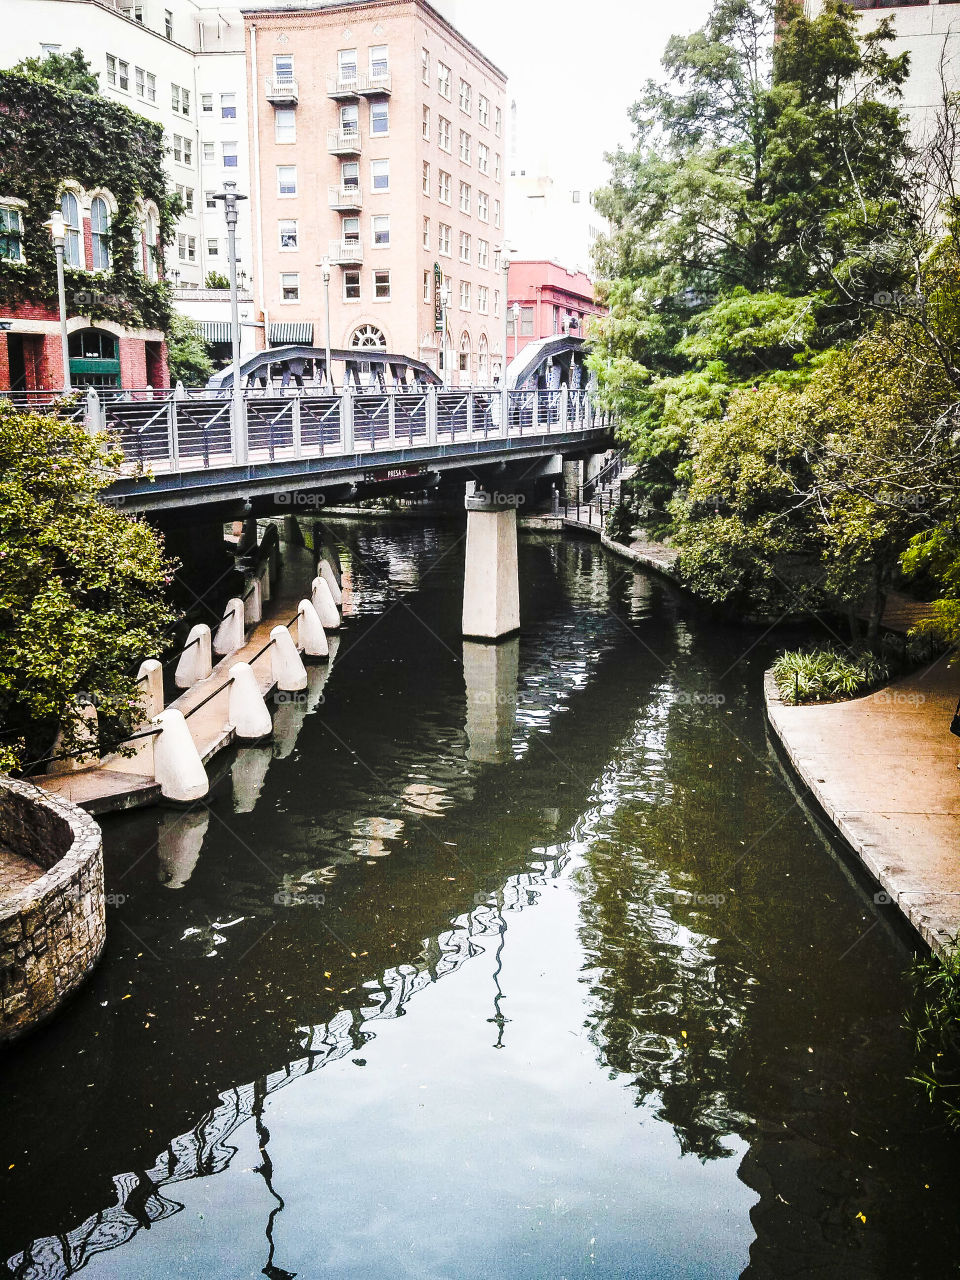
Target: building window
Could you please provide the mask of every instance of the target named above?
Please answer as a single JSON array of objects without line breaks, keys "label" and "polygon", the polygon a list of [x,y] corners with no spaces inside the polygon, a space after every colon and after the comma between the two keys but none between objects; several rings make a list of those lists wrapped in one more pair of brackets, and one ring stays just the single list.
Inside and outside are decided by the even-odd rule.
[{"label": "building window", "polygon": [[177,193],[183,203],[185,213],[189,214],[193,214],[194,210],[194,188],[177,184],[176,189]]},{"label": "building window", "polygon": [[429,162],[424,161],[422,168],[422,190],[425,195],[430,196],[430,166]]},{"label": "building window", "polygon": [[452,228],[447,224],[439,223],[438,230],[438,252],[442,255],[447,256],[451,256],[451,246]]},{"label": "building window", "polygon": [[390,270],[374,270],[374,295],[375,299],[384,300],[389,300],[391,295]]},{"label": "building window", "polygon": [[181,261],[195,262],[196,258],[196,239],[194,236],[181,233],[178,236],[178,256]]},{"label": "building window", "polygon": [[495,107],[495,133],[497,137],[500,137],[502,133],[502,111],[500,107]]},{"label": "building window", "polygon": [[178,162],[188,165],[192,165],[192,139],[175,134],[172,136],[172,147],[173,159]]},{"label": "building window", "polygon": [[204,162],[213,162],[215,158],[215,144],[211,141],[202,141],[202,153]]},{"label": "building window", "polygon": [[430,246],[430,217],[423,217],[422,240],[422,246],[425,250],[429,250]]},{"label": "building window", "polygon": [[425,85],[429,85],[430,81],[430,56],[427,48],[421,48],[421,71],[422,81]]},{"label": "building window", "polygon": [[361,276],[359,271],[345,271],[343,274],[344,290],[343,296],[345,301],[360,301],[361,297]]},{"label": "building window", "polygon": [[461,231],[459,235],[459,256],[461,261],[469,264],[471,260],[471,237],[469,233]]},{"label": "building window", "polygon": [[478,286],[478,312],[484,315],[488,314],[489,308],[489,290],[487,286]]},{"label": "building window", "polygon": [[84,266],[83,241],[79,201],[73,192],[65,192],[61,198],[61,211],[64,218],[65,228],[64,261],[69,266],[80,268]]},{"label": "building window", "polygon": [[348,104],[341,106],[339,114],[340,118],[340,129],[343,134],[348,135],[357,135],[359,132],[359,110],[356,104]]},{"label": "building window", "polygon": [[520,335],[523,337],[530,337],[534,336],[534,308],[531,306],[522,306],[520,317]]},{"label": "building window", "polygon": [[372,190],[381,192],[389,190],[389,160],[385,159],[371,161],[371,174]]},{"label": "building window", "polygon": [[489,174],[489,149],[484,143],[478,143],[477,152],[477,165],[478,171],[482,174]]},{"label": "building window", "polygon": [[471,186],[467,183],[461,181],[460,186],[459,206],[462,213],[469,215],[471,210]]},{"label": "building window", "polygon": [[445,204],[450,205],[452,201],[451,187],[452,183],[451,175],[444,171],[440,170],[438,182],[438,197],[441,202]]},{"label": "building window", "polygon": [[238,166],[237,142],[222,142],[222,153],[223,167],[228,168],[234,168]]},{"label": "building window", "polygon": [[465,280],[460,282],[460,310],[470,310],[471,302],[471,283]]},{"label": "building window", "polygon": [[341,239],[346,243],[359,243],[360,237],[360,222],[359,217],[353,216],[342,218],[341,225]]},{"label": "building window", "polygon": [[111,266],[110,243],[110,222],[109,211],[106,201],[103,197],[95,197],[91,203],[92,260],[94,270],[108,271]]},{"label": "building window", "polygon": [[498,152],[495,157],[495,180],[499,183],[502,179],[502,160],[501,156]]},{"label": "building window", "polygon": [[181,95],[182,91],[180,86],[171,82],[171,109],[176,114],[181,114]]},{"label": "building window", "polygon": [[390,220],[389,215],[377,215],[372,218],[373,242],[374,246],[385,247],[390,245]]},{"label": "building window", "polygon": [[431,299],[431,272],[428,268],[423,271],[423,303],[428,304]]},{"label": "building window", "polygon": [[371,103],[370,114],[370,131],[372,136],[386,135],[389,131],[389,105],[386,101]]},{"label": "building window", "polygon": [[236,92],[220,93],[220,111],[222,119],[235,119],[237,114],[236,97]]},{"label": "building window", "polygon": [[462,79],[460,80],[459,99],[460,109],[468,114],[472,111],[472,89],[469,83]]},{"label": "building window", "polygon": [[378,79],[386,77],[389,71],[388,49],[386,45],[370,46],[369,53],[369,69],[371,78]]},{"label": "building window", "polygon": [[287,54],[276,54],[273,58],[274,81],[279,84],[289,83],[293,78],[293,70],[294,66],[293,55]]},{"label": "building window", "polygon": [[460,160],[464,163],[469,164],[471,160],[471,136],[467,131],[460,130]]},{"label": "building window", "polygon": [[145,101],[156,102],[156,80],[154,75],[139,67],[135,67],[135,84],[138,97]]},{"label": "building window", "polygon": [[486,223],[489,219],[489,198],[487,193],[478,190],[477,203],[477,215],[480,220]]},{"label": "building window", "polygon": [[299,301],[300,296],[299,273],[281,273],[280,280],[282,301],[287,302],[294,302]]},{"label": "building window", "polygon": [[357,53],[356,49],[340,49],[338,53],[338,78],[340,82],[352,83],[358,81],[358,72]]},{"label": "building window", "polygon": [[494,200],[494,224],[496,228],[500,228],[501,224],[501,202],[498,200]]},{"label": "building window", "polygon": [[173,12],[168,9],[164,11],[164,25],[165,35],[168,40],[173,40]]},{"label": "building window", "polygon": [[277,108],[274,115],[275,133],[275,142],[281,144],[296,143],[296,111],[292,108]]},{"label": "building window", "polygon": [[451,69],[445,64],[438,60],[437,69],[437,85],[438,91],[442,96],[448,100],[451,98]]},{"label": "building window", "polygon": [[129,90],[129,64],[111,54],[106,54],[107,80],[109,86],[125,91]]},{"label": "building window", "polygon": [[213,93],[205,93],[200,95],[201,113],[206,114],[212,114],[213,110]]},{"label": "building window", "polygon": [[296,166],[286,165],[277,167],[278,196],[295,196],[297,192],[297,171]]},{"label": "building window", "polygon": [[430,135],[430,109],[425,103],[422,107],[422,137],[424,141],[429,141]]},{"label": "building window", "polygon": [[438,144],[441,150],[448,152],[451,150],[451,122],[445,118],[441,116],[438,119]]},{"label": "building window", "polygon": [[20,209],[11,205],[0,203],[0,260],[20,263],[24,261],[22,242],[23,229]]},{"label": "building window", "polygon": [[281,220],[279,223],[279,246],[281,250],[296,250],[298,247],[298,224],[296,220]]},{"label": "building window", "polygon": [[206,244],[207,257],[219,257],[219,241],[215,238],[208,238]]},{"label": "building window", "polygon": [[374,325],[367,324],[359,327],[352,336],[350,346],[354,348],[386,349],[386,343],[383,333]]},{"label": "building window", "polygon": [[488,127],[489,121],[489,99],[483,95],[478,95],[478,121],[482,127]]},{"label": "building window", "polygon": [[471,347],[469,334],[464,332],[461,337],[459,353],[459,371],[469,373],[470,369],[471,351]]},{"label": "building window", "polygon": [[217,208],[216,193],[212,191],[205,191],[204,196],[205,208],[209,210],[214,210]]},{"label": "building window", "polygon": [[355,191],[359,190],[359,162],[341,162],[341,185],[344,190],[350,190]]},{"label": "building window", "polygon": [[478,266],[482,269],[487,269],[489,266],[489,242],[481,239],[478,242]]},{"label": "building window", "polygon": [[500,294],[499,290],[494,290],[493,299],[493,313],[496,318],[500,318]]},{"label": "building window", "polygon": [[147,211],[145,222],[146,256],[146,273],[149,280],[156,281],[159,273],[158,254],[158,221],[156,213],[152,209]]}]

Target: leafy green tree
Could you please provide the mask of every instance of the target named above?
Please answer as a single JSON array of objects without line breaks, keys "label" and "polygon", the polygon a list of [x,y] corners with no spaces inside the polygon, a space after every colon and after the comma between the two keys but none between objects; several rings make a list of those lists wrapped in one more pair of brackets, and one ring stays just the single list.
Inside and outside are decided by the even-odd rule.
[{"label": "leafy green tree", "polygon": [[8,402],[0,401],[0,724],[0,769],[20,769],[48,754],[59,726],[64,728],[64,750],[75,750],[78,742],[68,711],[85,694],[96,704],[104,736],[118,741],[128,734],[139,717],[139,690],[131,673],[144,656],[159,652],[162,630],[172,617],[165,601],[173,567],[164,557],[161,539],[143,520],[130,517],[101,498],[118,471],[123,457],[102,438],[92,438],[81,424],[20,411]]},{"label": "leafy green tree", "polygon": [[81,49],[77,48],[69,53],[50,52],[43,57],[29,57],[21,60],[12,69],[23,74],[50,81],[65,89],[90,95],[98,95],[100,91],[98,77],[93,71]]},{"label": "leafy green tree", "polygon": [[205,278],[205,287],[212,289],[225,289],[229,288],[229,279],[224,273],[214,270],[209,270]]},{"label": "leafy green tree", "polygon": [[214,370],[199,324],[182,314],[173,312],[167,332],[167,345],[170,381],[173,385],[180,380],[186,385],[204,385]]}]

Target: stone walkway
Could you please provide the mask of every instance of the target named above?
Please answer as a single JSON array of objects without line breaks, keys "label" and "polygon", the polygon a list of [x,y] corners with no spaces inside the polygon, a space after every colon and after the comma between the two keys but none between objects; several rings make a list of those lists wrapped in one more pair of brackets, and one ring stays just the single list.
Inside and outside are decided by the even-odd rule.
[{"label": "stone walkway", "polygon": [[960,931],[960,742],[948,729],[960,692],[960,656],[951,665],[946,655],[924,671],[865,697],[840,703],[794,707],[781,702],[771,674],[766,675],[765,695],[769,724],[799,776],[843,838],[932,949],[942,955],[951,950]]},{"label": "stone walkway", "polygon": [[0,846],[0,902],[7,900],[44,874],[42,868],[28,858]]}]

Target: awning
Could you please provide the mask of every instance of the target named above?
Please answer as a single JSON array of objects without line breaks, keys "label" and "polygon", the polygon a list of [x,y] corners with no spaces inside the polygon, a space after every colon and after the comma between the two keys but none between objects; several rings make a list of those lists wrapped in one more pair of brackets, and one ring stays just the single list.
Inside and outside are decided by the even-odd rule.
[{"label": "awning", "polygon": [[296,345],[313,345],[314,326],[312,322],[300,321],[289,321],[287,322],[271,322],[269,329],[269,342],[271,346]]},{"label": "awning", "polygon": [[231,323],[226,321],[199,321],[204,341],[211,343],[223,343],[230,344],[232,340]]}]

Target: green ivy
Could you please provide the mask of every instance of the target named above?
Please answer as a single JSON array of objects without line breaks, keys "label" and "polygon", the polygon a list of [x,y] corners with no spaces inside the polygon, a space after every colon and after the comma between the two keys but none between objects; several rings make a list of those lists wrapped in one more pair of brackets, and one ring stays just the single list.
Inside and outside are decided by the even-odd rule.
[{"label": "green ivy", "polygon": [[22,199],[29,205],[23,216],[25,264],[0,261],[0,305],[10,307],[22,304],[57,306],[55,254],[44,222],[58,205],[63,181],[73,178],[88,190],[101,187],[110,191],[119,206],[111,224],[111,271],[102,274],[67,268],[65,278],[69,314],[113,321],[127,327],[167,330],[171,311],[170,291],[166,283],[148,280],[137,266],[140,238],[136,200],[153,201],[159,210],[159,245],[169,244],[180,208],[179,197],[168,195],[163,164],[164,144],[162,127],[105,98],[68,90],[38,76],[0,71],[0,195]]}]

